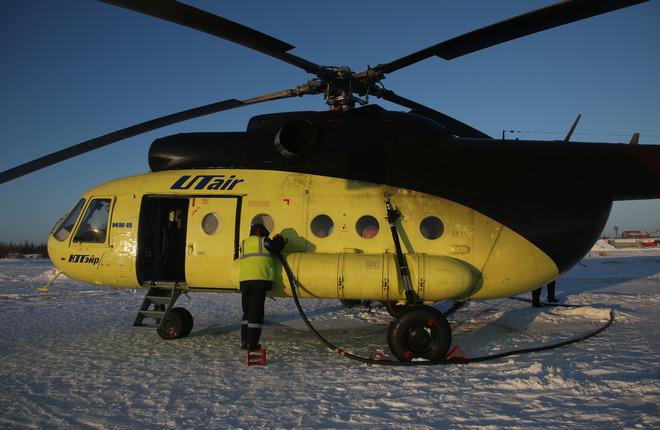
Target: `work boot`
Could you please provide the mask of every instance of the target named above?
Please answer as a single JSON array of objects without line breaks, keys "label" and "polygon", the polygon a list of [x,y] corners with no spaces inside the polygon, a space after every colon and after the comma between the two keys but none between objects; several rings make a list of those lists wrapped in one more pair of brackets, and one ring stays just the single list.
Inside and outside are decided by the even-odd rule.
[{"label": "work boot", "polygon": [[[257,349],[259,348],[259,342],[262,329],[260,328],[255,328],[249,327],[247,328],[246,339],[248,347],[248,350]],[[255,345],[258,347],[254,348],[250,347]]]}]

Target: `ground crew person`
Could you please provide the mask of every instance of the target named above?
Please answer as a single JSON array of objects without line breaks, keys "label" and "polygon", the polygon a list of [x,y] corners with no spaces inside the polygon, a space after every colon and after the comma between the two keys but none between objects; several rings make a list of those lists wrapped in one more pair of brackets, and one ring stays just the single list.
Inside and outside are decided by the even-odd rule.
[{"label": "ground crew person", "polygon": [[[554,280],[547,284],[547,301],[553,303],[558,301],[555,296],[556,282]],[[532,303],[534,307],[543,307],[542,303],[540,302],[540,298],[542,290],[542,286],[532,291]]]},{"label": "ground crew person", "polygon": [[242,242],[240,257],[240,272],[239,281],[242,298],[242,305],[243,315],[241,325],[241,345],[243,349],[254,350],[260,348],[259,340],[262,330],[264,315],[264,305],[267,291],[271,289],[275,276],[276,265],[273,255],[279,254],[285,246],[286,240],[281,236],[276,234],[272,240],[268,238],[269,232],[263,224],[258,223],[251,226],[250,236]]}]

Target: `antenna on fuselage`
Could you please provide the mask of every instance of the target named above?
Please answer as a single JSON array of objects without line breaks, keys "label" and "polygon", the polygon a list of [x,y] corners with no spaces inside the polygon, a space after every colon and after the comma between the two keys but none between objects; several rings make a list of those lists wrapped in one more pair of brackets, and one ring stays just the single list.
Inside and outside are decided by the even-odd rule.
[{"label": "antenna on fuselage", "polygon": [[578,114],[578,115],[567,134],[564,140],[564,142],[568,143],[577,125],[581,118],[581,114]]}]

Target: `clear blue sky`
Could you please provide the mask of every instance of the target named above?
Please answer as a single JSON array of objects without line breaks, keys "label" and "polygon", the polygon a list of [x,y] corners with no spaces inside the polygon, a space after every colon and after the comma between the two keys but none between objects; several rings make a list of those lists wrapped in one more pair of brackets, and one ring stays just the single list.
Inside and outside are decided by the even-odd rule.
[{"label": "clear blue sky", "polygon": [[[190,29],[94,1],[29,1],[0,3],[0,170],[116,129],[176,111],[229,98],[241,99],[296,86],[310,78],[305,72],[254,51]],[[502,129],[541,132],[517,135],[522,138],[561,139],[578,113],[583,115],[574,140],[627,142],[632,132],[641,132],[641,143],[660,143],[660,3],[655,1],[537,34],[450,61],[432,58],[387,76],[384,85],[400,94],[458,118],[496,137]],[[297,47],[291,52],[322,65],[347,65],[355,70],[388,61],[468,31],[554,2],[546,1],[420,1],[406,4],[392,1],[274,2],[245,0],[240,2],[189,1],[194,5],[265,32]],[[115,178],[147,171],[147,150],[154,138],[179,132],[244,130],[248,119],[258,113],[292,110],[324,110],[322,97],[309,96],[217,114],[144,134],[0,186],[0,241],[45,241],[51,227],[88,188]],[[648,229],[660,223],[660,200],[616,203],[606,231],[610,232],[613,221],[624,229]],[[382,101],[385,108],[401,109]]]}]

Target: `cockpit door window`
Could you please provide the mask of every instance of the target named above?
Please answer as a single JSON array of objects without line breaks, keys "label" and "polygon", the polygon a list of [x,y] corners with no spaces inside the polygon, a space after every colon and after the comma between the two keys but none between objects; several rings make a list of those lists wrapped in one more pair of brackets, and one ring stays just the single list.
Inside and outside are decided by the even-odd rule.
[{"label": "cockpit door window", "polygon": [[93,199],[89,205],[74,237],[73,242],[94,243],[104,243],[106,240],[108,226],[108,222],[111,203],[111,199],[107,198]]},{"label": "cockpit door window", "polygon": [[78,219],[86,201],[84,198],[81,198],[74,208],[70,211],[68,215],[55,231],[53,235],[58,241],[65,241],[70,235]]}]

